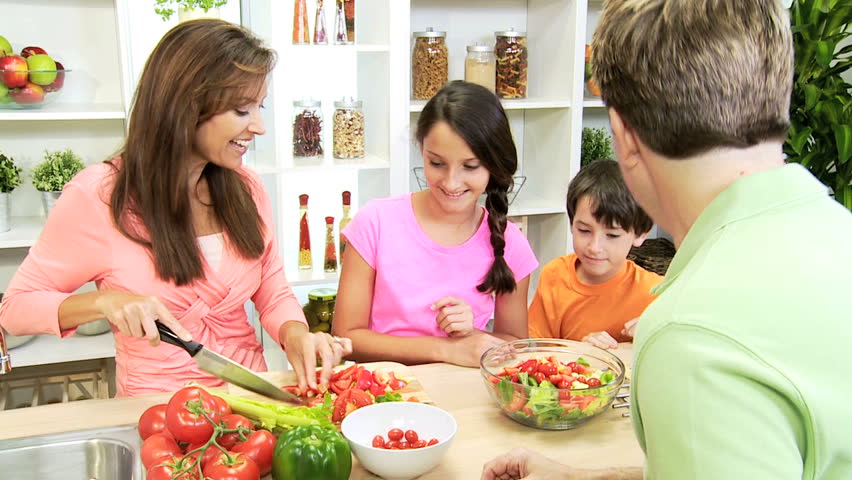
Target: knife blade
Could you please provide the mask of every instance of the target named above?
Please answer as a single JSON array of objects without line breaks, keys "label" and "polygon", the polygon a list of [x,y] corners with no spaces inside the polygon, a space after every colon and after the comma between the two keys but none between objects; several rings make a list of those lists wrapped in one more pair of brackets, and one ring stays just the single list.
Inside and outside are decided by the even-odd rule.
[{"label": "knife blade", "polygon": [[155,323],[162,341],[181,348],[187,352],[196,362],[199,368],[225,381],[270,398],[300,405],[304,404],[303,399],[276,386],[240,364],[220,354],[205,348],[202,344],[192,341],[183,341],[168,327],[157,320]]}]

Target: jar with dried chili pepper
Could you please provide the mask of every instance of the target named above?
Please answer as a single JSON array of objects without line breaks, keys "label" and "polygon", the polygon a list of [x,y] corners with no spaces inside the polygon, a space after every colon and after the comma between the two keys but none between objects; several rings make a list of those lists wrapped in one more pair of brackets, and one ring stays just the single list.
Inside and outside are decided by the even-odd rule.
[{"label": "jar with dried chili pepper", "polygon": [[527,97],[528,55],[526,33],[516,31],[512,27],[508,30],[495,32],[496,42],[495,48],[496,64],[496,92],[499,97],[510,99]]},{"label": "jar with dried chili pepper", "polygon": [[308,158],[319,157],[323,156],[323,119],[320,101],[311,99],[301,99],[293,102],[294,108],[293,133],[293,153],[294,157]]},{"label": "jar with dried chili pepper", "polygon": [[307,213],[308,205],[308,194],[301,194],[299,197],[299,245],[298,266],[300,270],[312,270],[312,260],[310,236]]}]

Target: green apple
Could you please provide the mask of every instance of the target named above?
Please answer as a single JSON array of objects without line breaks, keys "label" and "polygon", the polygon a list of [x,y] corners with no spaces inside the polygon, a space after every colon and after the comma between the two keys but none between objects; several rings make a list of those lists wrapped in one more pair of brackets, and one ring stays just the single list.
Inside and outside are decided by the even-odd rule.
[{"label": "green apple", "polygon": [[10,43],[4,36],[0,36],[0,56],[6,55],[10,55],[15,54]]},{"label": "green apple", "polygon": [[56,78],[57,74],[55,61],[47,55],[43,54],[36,54],[26,58],[28,68],[31,72],[29,74],[29,81],[38,85],[50,85]]},{"label": "green apple", "polygon": [[12,100],[10,96],[9,95],[9,88],[5,86],[1,81],[0,83],[0,104],[3,104],[12,102]]}]

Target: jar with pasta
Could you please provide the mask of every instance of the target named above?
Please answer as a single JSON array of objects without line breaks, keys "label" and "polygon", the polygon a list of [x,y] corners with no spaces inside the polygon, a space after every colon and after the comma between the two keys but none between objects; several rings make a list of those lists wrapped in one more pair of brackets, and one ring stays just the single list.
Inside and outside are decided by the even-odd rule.
[{"label": "jar with pasta", "polygon": [[528,58],[526,33],[511,30],[495,32],[496,42],[495,48],[496,64],[496,92],[499,97],[508,99],[519,98],[526,98],[527,92]]},{"label": "jar with pasta", "polygon": [[365,157],[365,119],[363,111],[363,101],[355,100],[350,97],[346,97],[339,101],[334,102],[335,111],[333,117],[333,156],[337,159],[356,159]]},{"label": "jar with pasta", "polygon": [[429,99],[437,93],[448,80],[448,52],[445,42],[446,32],[434,31],[431,27],[424,31],[414,33],[415,41],[412,56],[412,84],[413,90],[412,95],[414,99]]},{"label": "jar with pasta", "polygon": [[496,71],[496,64],[494,50],[491,46],[479,44],[476,44],[467,46],[467,55],[465,61],[465,81],[479,84],[493,92],[495,91]]}]

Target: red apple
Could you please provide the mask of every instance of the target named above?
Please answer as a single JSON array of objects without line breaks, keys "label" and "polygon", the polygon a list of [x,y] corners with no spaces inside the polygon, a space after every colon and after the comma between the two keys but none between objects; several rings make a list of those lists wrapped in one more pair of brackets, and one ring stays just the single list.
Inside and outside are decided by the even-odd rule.
[{"label": "red apple", "polygon": [[65,76],[64,67],[60,62],[56,61],[56,70],[58,70],[56,78],[52,83],[44,87],[45,92],[54,92],[58,91],[63,87],[64,83]]},{"label": "red apple", "polygon": [[7,87],[12,88],[21,87],[27,84],[28,71],[27,61],[23,57],[14,55],[7,55],[0,58],[0,79]]},{"label": "red apple", "polygon": [[47,55],[47,52],[43,48],[35,46],[26,46],[21,52],[22,57],[26,58],[32,55],[39,54]]},{"label": "red apple", "polygon": [[16,103],[24,105],[30,105],[39,104],[44,101],[45,94],[44,89],[39,85],[29,82],[26,85],[20,88],[13,89],[9,91],[9,95]]}]

